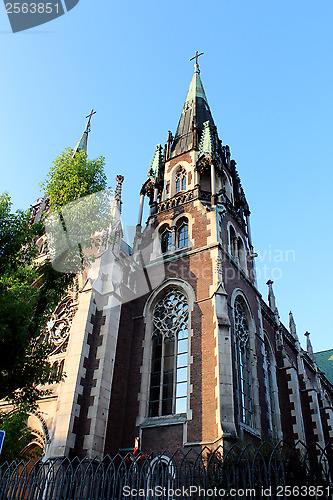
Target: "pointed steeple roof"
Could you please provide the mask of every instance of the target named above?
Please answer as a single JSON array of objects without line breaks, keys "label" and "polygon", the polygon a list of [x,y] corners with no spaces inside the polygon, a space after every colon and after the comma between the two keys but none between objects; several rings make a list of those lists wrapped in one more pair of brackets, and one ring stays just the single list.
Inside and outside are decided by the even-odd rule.
[{"label": "pointed steeple roof", "polygon": [[309,356],[313,359],[314,359],[314,356],[312,344],[310,338],[310,332],[307,331],[304,335],[305,335],[307,340],[306,339],[307,346],[306,344],[306,349]]},{"label": "pointed steeple roof", "polygon": [[295,339],[296,340],[298,340],[297,332],[296,330],[296,326],[292,312],[290,310],[289,315],[289,330],[291,334]]},{"label": "pointed steeple roof", "polygon": [[163,171],[163,164],[162,145],[160,144],[159,143],[156,147],[155,153],[151,162],[148,172],[147,177],[153,178],[157,180],[158,179],[160,178]]},{"label": "pointed steeple roof", "polygon": [[85,129],[80,138],[75,148],[74,149],[73,156],[75,156],[76,152],[81,151],[85,151],[83,152],[87,153],[87,144],[88,136],[90,129],[88,126],[88,124],[87,122]]},{"label": "pointed steeple roof", "polygon": [[200,71],[197,62],[194,67],[194,72],[187,95],[176,133],[171,149],[171,157],[177,156],[198,147],[198,137],[201,138],[205,122],[209,122],[210,130],[214,130],[215,126],[200,77]]},{"label": "pointed steeple roof", "polygon": [[73,152],[73,157],[75,156],[76,152],[81,151],[85,151],[83,152],[87,153],[87,142],[89,133],[91,129],[90,127],[91,119],[91,117],[97,112],[92,109],[91,113],[85,118],[88,118],[88,121],[84,130]]},{"label": "pointed steeple roof", "polygon": [[210,124],[209,121],[205,121],[203,125],[204,127],[199,146],[199,150],[200,154],[212,154],[215,149],[215,141],[213,140],[213,136],[210,128]]}]

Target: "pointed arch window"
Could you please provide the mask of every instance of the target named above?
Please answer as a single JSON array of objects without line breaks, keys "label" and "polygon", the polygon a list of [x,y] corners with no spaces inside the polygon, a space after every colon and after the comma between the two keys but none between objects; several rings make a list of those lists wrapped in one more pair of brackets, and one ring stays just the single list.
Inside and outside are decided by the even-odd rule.
[{"label": "pointed arch window", "polygon": [[237,258],[237,239],[235,231],[233,227],[233,226],[230,225],[229,228],[230,250],[230,254],[231,252],[232,257]]},{"label": "pointed arch window", "polygon": [[186,172],[184,168],[182,167],[180,168],[179,168],[176,174],[175,180],[176,182],[176,193],[186,190]]},{"label": "pointed arch window", "polygon": [[179,289],[169,289],[158,301],[153,312],[153,329],[150,390],[148,416],[153,417],[181,413],[185,413],[187,408],[187,373],[188,351],[188,302],[184,294]]},{"label": "pointed arch window", "polygon": [[238,370],[239,399],[240,405],[240,421],[248,426],[252,426],[253,420],[253,402],[252,395],[251,372],[250,357],[249,334],[249,325],[244,307],[239,298],[237,298],[235,302],[234,309],[235,333]]},{"label": "pointed arch window", "polygon": [[166,226],[161,230],[160,234],[161,242],[161,249],[162,253],[164,253],[169,252],[171,248],[172,238],[172,234],[169,227],[167,226]]},{"label": "pointed arch window", "polygon": [[178,224],[177,231],[177,244],[178,248],[183,248],[187,246],[188,246],[188,220],[184,218],[185,219],[181,219],[180,223]]},{"label": "pointed arch window", "polygon": [[243,270],[246,270],[246,252],[244,246],[243,240],[239,237],[237,239],[237,261],[240,266]]}]

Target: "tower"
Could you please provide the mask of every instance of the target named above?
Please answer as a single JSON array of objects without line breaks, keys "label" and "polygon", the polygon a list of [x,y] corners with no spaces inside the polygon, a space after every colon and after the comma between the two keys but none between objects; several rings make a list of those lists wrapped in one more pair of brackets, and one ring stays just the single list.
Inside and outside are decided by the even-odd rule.
[{"label": "tower", "polygon": [[[158,144],[140,194],[140,205],[133,255],[141,258],[150,291],[138,294],[122,306],[106,440],[105,452],[130,451],[138,440],[143,451],[185,448],[191,446],[228,446],[236,441],[289,439],[323,443],[333,437],[330,430],[331,413],[322,411],[332,399],[332,389],[323,374],[319,374],[312,353],[301,350],[293,317],[288,329],[281,323],[274,294],[272,281],[268,281],[268,305],[263,299],[257,288],[250,224],[250,210],[229,147],[220,141],[201,79],[196,54],[194,71],[175,135],[170,132],[164,149]],[[149,216],[146,226],[141,225],[145,197],[149,202]]]},{"label": "tower", "polygon": [[[152,269],[163,261],[165,276],[161,284],[144,297],[138,298],[122,308],[122,317],[133,318],[124,350],[117,354],[128,362],[128,384],[123,383],[127,398],[117,398],[116,385],[113,390],[114,404],[121,412],[109,421],[108,440],[110,448],[129,448],[138,434],[143,448],[163,449],[171,446],[200,445],[217,446],[226,438],[231,439],[248,434],[261,436],[260,398],[255,361],[256,355],[264,356],[263,339],[257,340],[257,332],[262,332],[261,317],[251,311],[258,311],[260,297],[256,289],[256,285],[250,229],[250,211],[228,146],[223,146],[218,134],[201,80],[197,58],[193,75],[175,136],[170,131],[164,150],[158,145],[142,189],[135,247],[139,250],[142,239],[148,231],[154,241],[160,240],[160,250],[152,253],[146,267]],[[146,228],[142,229],[143,204],[145,196],[149,199],[150,213]],[[120,440],[125,428],[127,437]]]}]

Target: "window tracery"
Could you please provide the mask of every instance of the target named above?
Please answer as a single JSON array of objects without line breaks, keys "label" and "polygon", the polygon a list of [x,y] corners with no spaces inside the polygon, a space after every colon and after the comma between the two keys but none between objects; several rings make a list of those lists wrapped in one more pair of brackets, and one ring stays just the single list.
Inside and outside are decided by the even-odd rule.
[{"label": "window tracery", "polygon": [[47,333],[49,342],[52,344],[53,349],[51,355],[62,353],[66,351],[68,343],[69,334],[73,319],[77,309],[77,302],[72,295],[68,295],[59,303],[52,314],[50,319],[47,324]]},{"label": "window tracery", "polygon": [[237,351],[237,358],[239,378],[238,379],[239,383],[240,415],[241,422],[252,427],[253,419],[253,410],[252,391],[251,376],[250,359],[249,336],[249,327],[247,318],[244,307],[239,299],[236,299],[234,307],[234,312],[235,332]]},{"label": "window tracery", "polygon": [[168,290],[160,299],[155,306],[153,314],[152,354],[149,405],[148,416],[153,417],[186,412],[187,404],[187,368],[188,346],[188,303],[186,297],[180,290],[174,288]]}]

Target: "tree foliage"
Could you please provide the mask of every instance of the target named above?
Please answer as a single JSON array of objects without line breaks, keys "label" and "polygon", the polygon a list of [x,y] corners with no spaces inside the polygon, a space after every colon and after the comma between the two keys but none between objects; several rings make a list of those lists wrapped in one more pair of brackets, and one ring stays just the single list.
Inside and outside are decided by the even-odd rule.
[{"label": "tree foliage", "polygon": [[38,385],[53,382],[57,380],[47,359],[50,350],[50,346],[45,337],[45,326],[49,315],[61,297],[71,281],[73,277],[54,271],[48,259],[40,266],[33,263],[37,253],[35,242],[36,238],[41,235],[43,228],[42,224],[29,224],[30,213],[21,211],[12,214],[10,198],[6,193],[0,197],[0,363],[0,399],[9,398],[19,405],[25,403],[32,404],[46,392]]},{"label": "tree foliage", "polygon": [[28,415],[28,408],[21,407],[8,413],[0,412],[0,429],[6,432],[2,450],[0,457],[0,462],[6,462],[10,463],[17,458],[28,443],[31,435],[31,430],[27,427],[26,423]]},{"label": "tree foliage", "polygon": [[[49,393],[48,384],[60,381],[61,376],[55,373],[48,359],[52,349],[46,334],[46,325],[52,312],[73,282],[73,272],[57,272],[48,257],[37,263],[36,258],[38,254],[36,241],[45,231],[43,219],[38,224],[31,220],[30,210],[11,212],[12,203],[8,194],[4,193],[0,197],[0,381],[0,398],[10,402],[14,409],[10,414],[0,413],[0,428],[7,430],[6,443],[10,443],[12,452],[7,450],[5,454],[10,459],[18,455],[30,434],[25,424],[28,411],[36,407],[38,399]],[[104,158],[100,157],[95,160],[87,160],[86,154],[80,150],[74,157],[72,149],[66,149],[55,161],[43,186],[45,195],[49,198],[51,209],[62,214],[62,207],[79,198],[106,189],[106,177],[104,171]]]},{"label": "tree foliage", "polygon": [[101,156],[93,160],[88,160],[85,151],[80,151],[76,152],[73,158],[73,149],[67,148],[58,158],[54,160],[54,165],[51,169],[46,180],[42,185],[44,191],[50,202],[51,210],[56,210],[73,201],[84,196],[104,190],[107,185],[107,179],[104,171],[105,159]]}]

